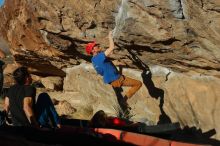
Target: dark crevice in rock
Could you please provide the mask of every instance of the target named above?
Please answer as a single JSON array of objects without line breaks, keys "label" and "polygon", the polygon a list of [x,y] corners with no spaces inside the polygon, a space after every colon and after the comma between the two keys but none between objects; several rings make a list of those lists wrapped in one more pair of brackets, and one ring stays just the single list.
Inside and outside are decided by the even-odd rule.
[{"label": "dark crevice in rock", "polygon": [[90,26],[87,27],[87,29],[93,29],[97,27],[96,23],[93,21],[92,20]]},{"label": "dark crevice in rock", "polygon": [[219,13],[220,13],[220,9],[216,9],[212,8],[214,9],[208,9],[206,10],[213,11]]},{"label": "dark crevice in rock", "polygon": [[53,46],[53,47],[58,49],[58,50],[62,51],[66,50],[70,45],[72,43],[68,40],[64,39],[58,35],[55,35],[50,33],[47,35],[47,39],[49,40],[51,46]]},{"label": "dark crevice in rock", "polygon": [[173,49],[172,51],[171,48],[167,49],[168,48],[159,48],[153,47],[152,49],[151,47],[152,53],[173,53]]},{"label": "dark crevice in rock", "polygon": [[61,35],[59,34],[60,37],[66,40],[72,41],[83,44],[89,43],[91,41],[78,40],[80,39],[74,39],[70,37],[63,35]]},{"label": "dark crevice in rock", "polygon": [[133,52],[131,48],[127,48],[128,52],[130,55],[126,57],[128,57],[131,61],[132,59],[132,61],[134,64],[136,66],[143,71],[149,71],[150,70],[148,65],[143,62],[138,56],[138,53]]},{"label": "dark crevice in rock", "polygon": [[55,33],[47,31],[48,30],[42,30],[48,33],[47,38],[51,46],[52,46],[65,54],[64,56],[58,56],[61,58],[65,60],[69,60],[69,58],[76,59],[81,59],[85,60],[89,62],[91,61],[91,57],[84,54],[77,50],[77,48],[81,48],[76,44],[82,45],[80,44],[86,44],[90,42],[91,41],[86,41],[73,38],[72,38],[68,36]]},{"label": "dark crevice in rock", "polygon": [[[146,7],[150,7],[148,8],[153,7],[157,7],[159,5],[153,4],[147,4],[146,1],[142,0],[141,0],[141,4],[137,6],[143,7],[141,5],[145,6]],[[137,5],[137,2],[135,2],[131,0],[129,0],[129,2],[135,5]]]},{"label": "dark crevice in rock", "polygon": [[26,21],[27,26],[31,26],[32,25],[32,21],[29,17]]},{"label": "dark crevice in rock", "polygon": [[156,41],[151,44],[160,44],[167,45],[171,45],[175,42],[180,41],[180,40],[173,38],[171,38],[167,40]]},{"label": "dark crevice in rock", "polygon": [[59,22],[61,25],[62,26],[62,30],[60,31],[64,30],[64,28],[62,24],[64,23],[62,23],[63,19],[62,16],[63,18],[63,12],[61,10],[59,14],[58,13]]},{"label": "dark crevice in rock", "polygon": [[48,21],[50,20],[44,17],[37,17],[38,22],[41,22],[43,20]]},{"label": "dark crevice in rock", "polygon": [[85,44],[90,42],[91,41],[78,40],[80,39],[72,38],[70,37],[65,35],[54,33],[44,29],[40,29],[46,32],[51,34],[56,35],[65,40],[68,40],[72,42],[73,41],[81,44]]},{"label": "dark crevice in rock", "polygon": [[168,81],[168,78],[171,73],[169,70],[169,73],[166,74],[166,78],[165,81]]},{"label": "dark crevice in rock", "polygon": [[175,59],[176,63],[177,64],[178,64],[191,68],[201,69],[206,70],[213,70],[220,71],[220,68],[216,68],[209,66],[201,66],[195,65],[180,61],[176,60]]},{"label": "dark crevice in rock", "polygon": [[132,48],[130,49],[135,50],[139,53],[137,54],[142,54],[140,53],[147,51],[145,52],[156,53],[169,53],[174,51],[172,50],[161,48],[153,48],[149,46],[143,46],[135,44],[130,44],[132,45],[124,45],[125,48]]},{"label": "dark crevice in rock", "polygon": [[199,0],[201,1],[201,7],[203,8],[204,7],[204,3],[203,0]]},{"label": "dark crevice in rock", "polygon": [[191,44],[195,42],[192,40],[191,40],[187,42],[182,45],[182,46],[186,46]]},{"label": "dark crevice in rock", "polygon": [[158,6],[154,4],[150,5],[146,7],[153,7],[151,8]]},{"label": "dark crevice in rock", "polygon": [[[91,57],[86,55],[85,55],[77,50],[78,46],[76,45],[77,43],[80,44],[85,44],[89,42],[90,41],[86,41],[75,39],[68,37],[69,36],[54,34],[58,37],[64,41],[68,41],[70,44],[63,49],[62,48],[62,52],[68,55],[71,55],[66,58],[67,59],[70,57],[74,59],[74,58],[77,59],[82,59],[90,62],[91,61]],[[63,58],[61,55],[60,57],[64,59],[65,59],[65,57]]]},{"label": "dark crevice in rock", "polygon": [[[22,52],[22,54],[16,55],[14,55],[15,60],[16,62],[28,67],[30,67],[35,69],[37,69],[30,72],[32,73],[43,77],[50,76],[58,76],[65,77],[65,72],[55,66],[52,65],[50,61],[59,61],[57,62],[61,61],[54,58],[44,56],[40,56],[34,52],[33,51],[29,51],[27,52]],[[42,69],[44,70],[43,72],[41,71]]]},{"label": "dark crevice in rock", "polygon": [[165,16],[159,16],[156,14],[149,11],[148,14],[159,19],[163,18]]},{"label": "dark crevice in rock", "polygon": [[99,0],[99,1],[95,3],[94,10],[97,6],[97,5],[101,3],[101,0]]},{"label": "dark crevice in rock", "polygon": [[91,22],[87,22],[84,20],[82,20],[84,19],[80,17],[80,14],[77,14],[76,13],[74,22],[77,27],[82,30],[82,29],[86,29],[86,28],[90,27]]},{"label": "dark crevice in rock", "polygon": [[[174,57],[173,59],[171,59],[157,60],[161,63],[160,64],[171,66],[169,67],[174,69],[172,70],[183,72],[187,72],[187,71],[195,69],[210,70],[220,71],[220,68],[218,68],[207,66],[201,66],[192,64],[178,60],[177,61]],[[192,61],[198,59],[196,58],[192,58],[186,59],[188,58],[182,58],[182,60]],[[175,67],[172,65],[176,65]]]},{"label": "dark crevice in rock", "polygon": [[187,34],[191,36],[197,37],[198,35],[193,29],[189,28],[187,28],[186,31]]},{"label": "dark crevice in rock", "polygon": [[70,46],[64,51],[63,52],[68,55],[69,55],[67,58],[67,59],[70,58],[78,60],[81,59],[88,61],[86,62],[91,62],[91,56],[85,55],[83,55],[85,54],[77,50],[79,49],[77,49],[78,47],[73,41],[71,45],[71,46]]}]

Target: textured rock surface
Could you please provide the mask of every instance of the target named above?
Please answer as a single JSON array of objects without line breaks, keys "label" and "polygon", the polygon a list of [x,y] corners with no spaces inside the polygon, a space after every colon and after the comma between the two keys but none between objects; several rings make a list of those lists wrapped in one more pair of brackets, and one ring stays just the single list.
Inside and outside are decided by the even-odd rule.
[{"label": "textured rock surface", "polygon": [[[117,26],[114,32],[117,49],[112,57],[116,64],[123,64],[128,67],[142,69],[146,68],[145,64],[151,65],[152,77],[148,76],[143,76],[143,81],[139,71],[123,70],[130,76],[142,80],[146,85],[129,102],[132,108],[132,120],[136,121],[150,121],[155,124],[164,119],[170,120],[165,115],[169,116],[172,122],[179,121],[183,127],[186,125],[201,128],[204,132],[214,128],[218,132],[214,137],[220,139],[219,114],[220,114],[218,94],[219,96],[220,58],[220,0],[145,0],[123,0],[123,5],[121,5],[121,0],[82,0],[78,1],[70,0],[7,0],[4,6],[0,11],[0,33],[8,43],[9,48],[14,57],[15,61],[19,64],[29,66],[33,74],[45,77],[50,75],[63,77],[68,74],[64,81],[64,92],[49,92],[50,96],[60,101],[68,101],[76,111],[72,115],[73,118],[79,118],[90,119],[93,114],[99,109],[103,109],[110,115],[118,115],[119,109],[113,89],[109,86],[103,84],[100,77],[96,75],[91,66],[76,66],[82,62],[90,61],[90,57],[85,55],[84,46],[87,42],[95,40],[100,43],[105,48],[108,44],[106,37],[109,30],[113,29]],[[160,100],[164,95],[164,103]],[[0,44],[1,48],[6,46]],[[75,66],[73,69],[66,69]],[[157,67],[162,66],[167,68]]]},{"label": "textured rock surface", "polygon": [[46,78],[41,78],[41,82],[44,86],[46,89],[57,90],[62,90],[63,86],[63,82],[61,77],[44,77]]},{"label": "textured rock surface", "polygon": [[[128,76],[141,80],[144,84],[138,93],[136,94],[128,101],[132,109],[131,112],[132,115],[131,120],[145,122],[148,124],[153,124],[171,122],[179,122],[183,127],[185,126],[201,128],[204,133],[214,128],[218,133],[214,137],[220,139],[220,128],[218,124],[220,120],[219,116],[220,112],[219,108],[220,102],[218,98],[219,92],[220,80],[214,77],[201,75],[198,74],[193,76],[180,74],[166,68],[155,66],[150,67],[152,74],[152,78],[149,76],[142,76],[140,71],[136,70],[124,69],[123,73]],[[95,112],[102,109],[109,115],[114,116],[118,116],[120,109],[118,104],[116,95],[110,85],[104,85],[100,76],[97,76],[91,65],[84,64],[67,70],[67,76],[64,81],[64,92],[50,93],[50,96],[58,100],[65,100],[71,104],[75,108],[77,112],[71,114],[73,118],[79,118],[90,119]],[[124,88],[124,92],[128,89]]]},{"label": "textured rock surface", "polygon": [[[6,53],[7,56],[10,52],[8,48],[9,48],[8,44],[6,40],[1,37],[3,36],[0,36],[0,49]],[[1,11],[1,10],[0,9],[0,11]]]},{"label": "textured rock surface", "polygon": [[65,101],[58,101],[58,105],[57,103],[55,107],[59,115],[64,116],[69,116],[76,112],[76,109],[72,107],[72,105],[68,102],[64,100]]},{"label": "textured rock surface", "polygon": [[125,50],[132,49],[141,57],[142,61],[149,64],[159,64],[183,72],[190,70],[194,70],[205,74],[219,76],[219,67],[220,55],[219,51],[220,45],[220,26],[219,28],[220,18],[219,9],[220,5],[218,0],[210,1],[206,0],[201,1],[193,0],[166,0],[162,2],[157,0],[124,0],[125,6],[119,0],[111,1],[105,0],[101,1],[97,0],[88,1],[84,0],[79,1],[67,0],[56,1],[52,0],[23,0],[19,1],[13,0],[8,0],[2,10],[0,16],[1,20],[0,28],[3,35],[10,43],[10,48],[17,61],[21,63],[32,67],[42,74],[55,74],[64,77],[64,73],[58,69],[80,63],[80,59],[88,59],[84,54],[84,44],[88,41],[96,40],[103,43],[103,47],[107,46],[106,37],[107,33],[115,27],[115,19],[119,15],[122,21],[117,23],[118,32],[115,40],[120,48],[117,53],[113,58],[124,60],[128,66],[132,66],[132,62],[128,63],[129,57],[129,53]]}]

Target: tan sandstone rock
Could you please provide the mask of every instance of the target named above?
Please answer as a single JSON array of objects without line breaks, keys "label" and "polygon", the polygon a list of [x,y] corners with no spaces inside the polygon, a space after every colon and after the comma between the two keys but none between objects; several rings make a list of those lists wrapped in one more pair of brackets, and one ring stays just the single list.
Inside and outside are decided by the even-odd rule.
[{"label": "tan sandstone rock", "polygon": [[46,89],[57,90],[62,90],[63,84],[63,79],[60,77],[44,77],[46,78],[41,78],[40,80],[42,84],[43,84]]},{"label": "tan sandstone rock", "polygon": [[[119,48],[116,54],[112,56],[114,59],[123,60],[131,67],[137,67],[132,62],[132,54],[137,55],[144,63],[151,64],[162,65],[181,72],[187,72],[192,70],[198,72],[219,77],[219,62],[220,54],[218,49],[220,45],[219,40],[220,36],[219,27],[220,18],[219,9],[219,2],[216,0],[211,2],[207,0],[200,1],[194,0],[176,1],[178,0],[166,0],[162,2],[157,0],[137,0],[125,1],[126,4],[122,5],[120,0],[109,1],[83,0],[79,1],[63,0],[59,1],[49,0],[19,0],[21,1],[12,0],[12,2],[6,2],[0,14],[1,21],[0,26],[0,31],[4,37],[9,43],[10,49],[17,62],[36,69],[38,73],[49,75],[65,76],[61,69],[75,65],[84,60],[90,60],[85,55],[84,47],[87,42],[95,40],[102,44],[103,48],[108,45],[106,37],[109,30],[116,28],[115,41]],[[70,58],[75,59],[75,64]],[[46,66],[49,69],[45,70]]]},{"label": "tan sandstone rock", "polygon": [[[219,106],[220,102],[218,98],[219,92],[220,81],[216,78],[199,74],[195,75],[185,75],[175,72],[170,69],[158,66],[151,66],[150,69],[153,77],[147,76],[143,78],[141,75],[142,71],[128,69],[124,69],[123,72],[126,75],[140,80],[144,83],[140,90],[128,101],[132,109],[131,112],[132,115],[131,120],[155,124],[159,122],[169,122],[161,120],[165,117],[167,118],[172,122],[180,122],[182,127],[186,126],[200,128],[204,132],[214,129],[218,132],[214,137],[219,139],[220,135],[219,131],[220,131],[218,123],[220,122],[219,113]],[[85,64],[81,65],[67,70],[67,76],[64,81],[64,92],[57,97],[70,103],[75,107],[76,105],[77,112],[73,115],[77,116],[78,109],[82,110],[85,109],[84,114],[90,117],[98,110],[104,110],[109,115],[114,116],[118,116],[120,109],[117,100],[117,98],[111,86],[104,84],[101,77],[97,76],[91,65]],[[123,88],[122,95],[128,88]],[[164,99],[164,104],[161,100],[162,96]],[[163,105],[160,107],[160,103]],[[87,112],[88,110],[92,112]]]}]

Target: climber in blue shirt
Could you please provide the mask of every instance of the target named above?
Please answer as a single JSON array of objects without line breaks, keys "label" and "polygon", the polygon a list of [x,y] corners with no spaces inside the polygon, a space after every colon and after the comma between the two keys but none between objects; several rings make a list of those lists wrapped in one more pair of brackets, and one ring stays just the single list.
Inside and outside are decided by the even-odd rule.
[{"label": "climber in blue shirt", "polygon": [[121,87],[123,86],[127,86],[131,87],[126,93],[124,97],[124,101],[125,101],[127,105],[127,100],[133,96],[140,88],[142,86],[142,82],[125,76],[120,74],[115,66],[108,58],[113,52],[114,48],[114,43],[112,35],[112,32],[110,31],[108,36],[109,40],[109,48],[103,52],[102,49],[96,42],[88,43],[86,46],[86,50],[87,54],[92,55],[92,63],[95,69],[99,75],[103,76],[104,83],[109,84],[111,84],[113,88]]}]

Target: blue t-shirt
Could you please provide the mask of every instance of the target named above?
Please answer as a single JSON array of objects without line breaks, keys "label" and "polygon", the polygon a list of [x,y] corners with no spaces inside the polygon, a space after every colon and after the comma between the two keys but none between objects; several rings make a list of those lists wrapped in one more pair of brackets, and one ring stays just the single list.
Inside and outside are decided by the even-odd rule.
[{"label": "blue t-shirt", "polygon": [[108,84],[116,80],[120,77],[120,75],[117,70],[116,68],[110,60],[105,56],[104,52],[102,52],[92,57],[92,62],[94,67],[98,74],[101,74],[99,75],[103,76],[104,83]]}]

